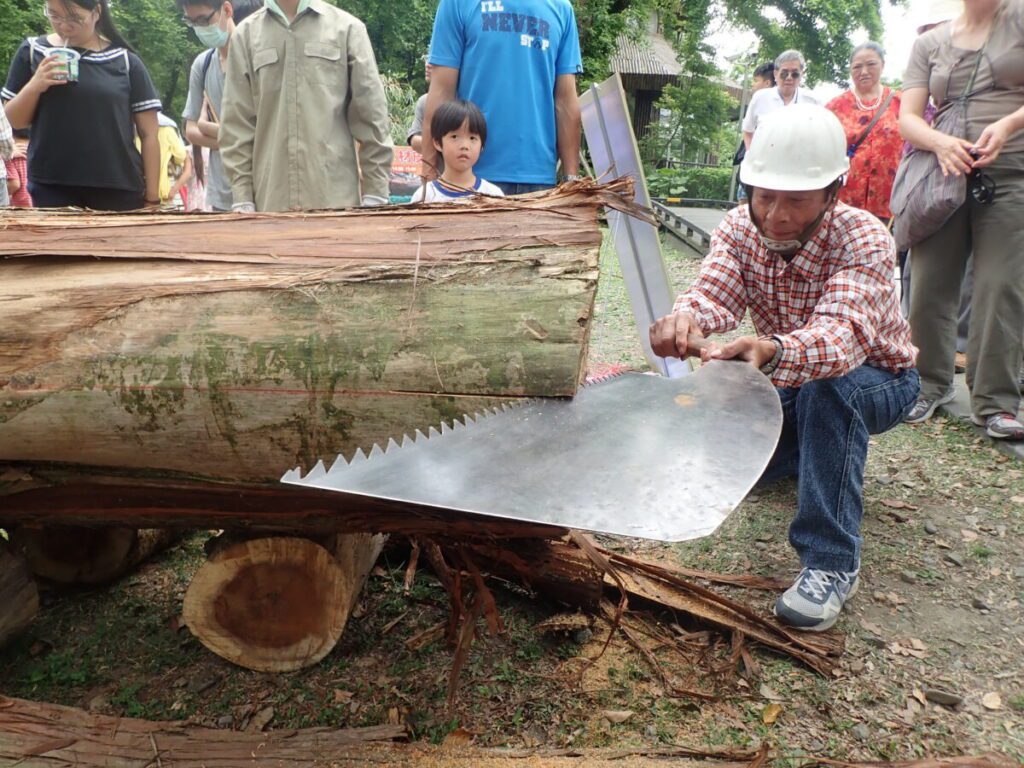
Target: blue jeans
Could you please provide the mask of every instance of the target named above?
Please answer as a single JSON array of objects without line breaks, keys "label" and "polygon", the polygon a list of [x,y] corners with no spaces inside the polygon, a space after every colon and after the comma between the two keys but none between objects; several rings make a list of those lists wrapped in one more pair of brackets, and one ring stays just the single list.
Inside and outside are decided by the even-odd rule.
[{"label": "blue jeans", "polygon": [[797,511],[789,530],[790,543],[798,553],[802,566],[819,570],[852,572],[859,570],[862,539],[859,534],[863,511],[863,477],[870,435],[882,433],[899,424],[916,401],[921,382],[915,368],[895,373],[864,365],[841,377],[810,381],[797,388],[777,388],[782,406],[784,421],[781,437],[774,455],[760,482],[765,483],[785,477],[796,477],[798,485]]},{"label": "blue jeans", "polygon": [[536,184],[505,182],[492,182],[501,189],[506,196],[513,195],[525,194],[554,188],[555,184]]}]

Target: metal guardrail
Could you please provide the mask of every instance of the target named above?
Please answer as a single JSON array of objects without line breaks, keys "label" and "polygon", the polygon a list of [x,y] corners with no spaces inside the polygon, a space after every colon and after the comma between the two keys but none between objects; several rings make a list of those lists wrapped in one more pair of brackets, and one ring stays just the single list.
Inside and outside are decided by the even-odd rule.
[{"label": "metal guardrail", "polygon": [[725,201],[677,198],[659,198],[652,200],[652,207],[661,224],[678,237],[689,243],[699,250],[709,249],[711,233],[703,228],[672,210],[666,203],[682,207],[718,208],[726,211],[737,204]]},{"label": "metal guardrail", "polygon": [[714,199],[675,197],[655,197],[653,200],[666,204],[684,207],[713,208],[719,208],[723,210],[728,210],[739,204],[733,201]]}]

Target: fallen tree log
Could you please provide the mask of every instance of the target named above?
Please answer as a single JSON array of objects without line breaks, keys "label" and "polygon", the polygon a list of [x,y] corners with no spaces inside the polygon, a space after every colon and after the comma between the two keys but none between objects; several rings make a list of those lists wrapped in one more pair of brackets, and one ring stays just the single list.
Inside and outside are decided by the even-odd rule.
[{"label": "fallen tree log", "polygon": [[29,625],[37,613],[39,606],[38,590],[27,565],[22,557],[11,551],[11,548],[0,539],[0,648]]},{"label": "fallen tree log", "polygon": [[232,663],[252,670],[272,672],[292,671],[309,666],[324,658],[337,644],[364,583],[383,546],[384,536],[368,534],[343,534],[329,536],[319,542],[293,537],[236,538],[228,533],[221,543],[214,542],[208,561],[199,568],[184,597],[183,617],[188,628],[207,648]]},{"label": "fallen tree log", "polygon": [[138,768],[142,766],[173,766],[177,768],[235,768],[239,766],[302,766],[327,765],[344,758],[361,745],[395,740],[407,736],[403,725],[385,725],[348,729],[315,728],[262,733],[248,733],[93,714],[75,708],[0,697],[0,764],[35,768],[42,766],[68,766],[114,768]]},{"label": "fallen tree log", "polygon": [[308,768],[326,765],[382,765],[396,767],[435,765],[496,768],[521,765],[574,766],[684,766],[708,765],[717,768],[749,768],[776,759],[789,759],[802,766],[825,765],[871,768],[1010,768],[1020,764],[1009,756],[992,753],[971,756],[926,758],[919,760],[856,763],[812,757],[801,751],[791,755],[767,748],[710,750],[680,746],[644,745],[596,749],[539,747],[534,749],[480,748],[459,742],[456,747],[393,743],[406,735],[403,725],[387,725],[347,729],[314,728],[248,733],[172,723],[90,714],[81,709],[0,697],[0,759],[23,767],[130,768],[166,766],[176,768],[234,768],[238,766]]},{"label": "fallen tree log", "polygon": [[35,467],[9,466],[6,472],[0,464],[0,488],[4,477],[15,477],[23,491],[3,498],[0,508],[0,523],[10,525],[27,524],[60,525],[72,520],[79,526],[181,527],[195,529],[249,529],[267,532],[293,532],[310,535],[338,532],[403,533],[410,535],[445,535],[457,538],[558,538],[568,533],[564,528],[512,520],[486,519],[475,515],[408,504],[397,505],[384,500],[277,483],[251,486],[160,478],[139,479],[97,468]]},{"label": "fallen tree log", "polygon": [[103,584],[117,579],[148,559],[171,546],[181,539],[183,531],[169,529],[140,529],[124,527],[87,528],[77,527],[23,525],[14,530],[11,539],[13,548],[23,556],[35,576],[60,584]]},{"label": "fallen tree log", "polygon": [[[469,205],[319,213],[255,215],[82,214],[30,211],[0,213],[0,274],[6,298],[0,305],[0,460],[23,462],[28,468],[49,462],[129,470],[135,479],[175,477],[183,482],[199,478],[242,485],[275,482],[288,467],[311,466],[322,457],[354,452],[521,396],[571,396],[582,378],[598,269],[599,215],[605,205],[625,206],[622,182],[612,185],[574,184],[525,200],[483,200]],[[0,493],[13,494],[25,486],[4,482]]]}]

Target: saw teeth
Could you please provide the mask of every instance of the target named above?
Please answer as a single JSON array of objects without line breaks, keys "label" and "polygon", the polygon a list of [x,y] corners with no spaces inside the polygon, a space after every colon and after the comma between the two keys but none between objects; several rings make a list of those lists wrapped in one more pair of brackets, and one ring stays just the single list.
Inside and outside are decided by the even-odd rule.
[{"label": "saw teeth", "polygon": [[402,435],[401,447],[404,447],[415,444],[415,438],[405,434]]},{"label": "saw teeth", "polygon": [[290,483],[294,483],[301,480],[301,474],[300,469],[297,467],[286,472],[281,478],[281,482]]},{"label": "saw teeth", "polygon": [[355,452],[352,456],[348,461],[348,463],[350,466],[358,462],[362,462],[367,460],[367,456],[361,448],[357,448]]},{"label": "saw teeth", "polygon": [[428,429],[427,438],[429,439],[439,437],[440,433],[435,426],[430,426]]},{"label": "saw teeth", "polygon": [[417,429],[413,438],[414,442],[418,442],[421,440],[426,440],[427,437],[421,430]]},{"label": "saw teeth", "polygon": [[393,438],[389,438],[388,442],[385,448],[385,453],[393,449],[396,449],[400,447],[398,443]]},{"label": "saw teeth", "polygon": [[453,431],[453,427],[447,422],[442,422],[441,427],[441,434],[443,435],[451,433]]},{"label": "saw teeth", "polygon": [[369,458],[373,458],[378,457],[384,455],[383,449],[375,442],[369,454]]},{"label": "saw teeth", "polygon": [[612,370],[593,377],[586,378],[582,386],[585,387],[596,385],[621,376],[628,371],[624,370]]},{"label": "saw teeth", "polygon": [[349,462],[348,463],[342,454],[338,454],[328,471],[329,474],[332,474],[348,466]]},{"label": "saw teeth", "polygon": [[306,476],[305,479],[306,483],[319,480],[326,476],[327,471],[322,461],[318,461]]}]

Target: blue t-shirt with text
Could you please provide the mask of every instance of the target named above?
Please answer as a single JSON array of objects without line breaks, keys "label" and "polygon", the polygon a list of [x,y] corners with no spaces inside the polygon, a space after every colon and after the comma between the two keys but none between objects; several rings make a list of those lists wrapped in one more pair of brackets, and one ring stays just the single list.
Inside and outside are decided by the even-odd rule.
[{"label": "blue t-shirt with text", "polygon": [[557,76],[582,73],[578,31],[572,6],[568,0],[441,0],[435,19],[431,44],[430,64],[459,69],[458,97],[474,102],[484,113],[488,127],[487,143],[474,170],[475,174],[496,182],[554,184],[557,157],[554,91]]}]

